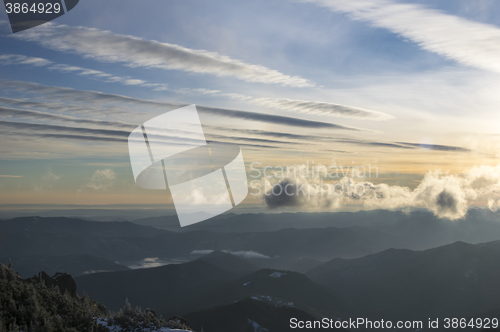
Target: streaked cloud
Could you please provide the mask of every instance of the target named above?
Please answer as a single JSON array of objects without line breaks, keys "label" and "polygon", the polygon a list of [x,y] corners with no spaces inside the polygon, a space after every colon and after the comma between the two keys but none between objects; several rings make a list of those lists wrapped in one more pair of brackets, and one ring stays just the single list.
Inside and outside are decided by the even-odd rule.
[{"label": "streaked cloud", "polygon": [[28,65],[38,67],[48,67],[49,70],[55,70],[64,73],[75,73],[82,76],[86,76],[101,80],[101,81],[109,83],[118,83],[124,85],[142,86],[143,87],[151,88],[156,91],[164,91],[168,90],[168,84],[151,83],[144,80],[127,77],[122,77],[96,70],[63,64],[55,64],[51,61],[46,59],[36,57],[32,57],[16,54],[0,54],[0,65]]},{"label": "streaked cloud", "polygon": [[[69,88],[43,85],[31,82],[0,80],[0,88],[5,89],[9,89],[21,92],[28,92],[38,94],[47,99],[57,99],[61,101],[76,102],[85,103],[85,105],[102,105],[102,103],[120,103],[131,106],[138,106],[142,108],[150,107],[167,111],[179,108],[187,104],[162,102],[155,101],[112,94],[107,94],[94,91],[86,91],[76,90]],[[327,122],[310,120],[293,117],[228,109],[197,105],[198,111],[202,113],[229,118],[260,122],[287,126],[309,128],[321,128],[338,130],[359,131],[363,131],[364,129]]]},{"label": "streaked cloud", "polygon": [[463,152],[467,152],[471,151],[470,149],[466,148],[459,147],[446,145],[432,144],[421,144],[413,143],[401,142],[397,142],[397,144],[400,144],[406,146],[415,147],[432,150],[443,151],[452,151]]},{"label": "streaked cloud", "polygon": [[292,145],[296,145],[300,143],[281,140],[282,141],[257,138],[245,137],[227,136],[219,135],[207,134],[208,137],[220,140],[229,140],[234,143],[249,142],[253,143],[268,144],[273,144]]},{"label": "streaked cloud", "polygon": [[[74,73],[78,75],[91,77],[109,83],[118,83],[124,85],[139,86],[153,89],[155,91],[169,91],[181,94],[196,94],[216,96],[246,102],[257,105],[292,112],[323,115],[368,120],[387,120],[393,118],[391,115],[381,112],[352,106],[316,101],[296,100],[284,98],[258,98],[238,93],[228,93],[220,90],[200,88],[193,89],[189,88],[170,89],[167,84],[151,83],[141,79],[117,76],[97,70],[90,69],[62,64],[53,64],[48,69],[66,73]],[[31,64],[37,66],[46,66],[53,63],[51,61],[39,58],[31,58],[20,55],[9,54],[4,56],[6,61],[2,61],[2,56],[0,56],[0,64],[8,65],[19,64]],[[10,59],[16,59],[16,62]]]},{"label": "streaked cloud", "polygon": [[82,76],[87,76],[99,79],[107,83],[118,83],[124,85],[130,85],[151,88],[156,91],[163,91],[168,90],[168,84],[153,83],[140,79],[125,77],[118,76],[107,73],[97,70],[89,69],[76,66],[72,66],[63,64],[55,64],[57,65],[50,66],[49,69],[54,70],[65,73],[76,73]]},{"label": "streaked cloud", "polygon": [[[46,110],[52,112],[65,112],[83,114],[89,114],[98,115],[100,110],[102,111],[102,108],[98,109],[92,106],[88,105],[77,106],[63,103],[53,102],[36,101],[12,98],[0,97],[0,104],[19,107],[24,108],[30,108],[41,109]],[[120,114],[127,113],[122,108],[114,107],[106,107],[106,114]]]},{"label": "streaked cloud", "polygon": [[204,126],[208,129],[212,129],[218,132],[223,131],[232,133],[232,135],[244,134],[254,136],[272,137],[286,139],[299,140],[309,144],[312,142],[336,143],[349,144],[361,146],[403,149],[408,150],[423,149],[441,151],[464,152],[470,152],[471,150],[466,148],[448,145],[430,144],[424,145],[415,143],[403,142],[390,142],[372,141],[364,139],[344,137],[332,137],[316,135],[305,135],[289,133],[271,131],[247,129],[236,129],[218,126]]},{"label": "streaked cloud", "polygon": [[87,124],[101,126],[108,126],[125,128],[133,130],[136,127],[134,125],[116,121],[109,121],[89,119],[81,118],[70,116],[49,113],[38,111],[27,110],[19,109],[12,108],[0,107],[0,116],[4,117],[23,118],[27,118],[37,120],[52,120],[56,121],[73,123],[78,124]]},{"label": "streaked cloud", "polygon": [[285,98],[255,98],[251,96],[235,93],[226,93],[219,90],[201,89],[178,89],[170,91],[178,93],[197,93],[205,95],[210,95],[229,98],[235,100],[246,102],[257,105],[291,112],[322,115],[367,120],[372,120],[379,121],[392,119],[394,117],[383,112],[345,105],[316,101],[297,100]]},{"label": "streaked cloud", "polygon": [[214,52],[190,49],[179,45],[149,40],[127,35],[116,34],[109,31],[102,31],[94,28],[76,27],[48,23],[33,29],[27,30],[14,35],[14,38],[38,43],[45,47],[65,52],[70,52],[100,61],[122,63],[131,67],[159,68],[169,70],[178,70],[202,74],[210,74],[221,77],[233,77],[245,81],[296,87],[311,87],[315,84],[303,77],[286,75],[280,72],[261,65],[251,64]]},{"label": "streaked cloud", "polygon": [[[110,129],[102,129],[75,127],[47,124],[19,122],[5,121],[0,121],[0,128],[2,128],[2,134],[11,138],[15,136],[25,138],[31,137],[52,139],[65,140],[74,140],[86,142],[120,143],[127,144],[130,132]],[[219,143],[230,142],[232,143],[237,142],[240,146],[253,149],[274,149],[289,143],[285,141],[277,141],[248,138],[235,138],[230,136],[216,135],[207,135],[207,142]],[[186,145],[191,145],[186,137],[161,135],[157,136],[152,135],[149,140],[157,140],[164,143],[164,139],[168,138],[169,144]]]},{"label": "streaked cloud", "polygon": [[315,121],[292,117],[268,114],[266,113],[257,113],[245,111],[240,111],[204,106],[197,106],[199,111],[208,114],[221,116],[246,120],[284,125],[288,126],[308,128],[321,128],[354,131],[363,131],[363,129],[331,123],[329,122]]},{"label": "streaked cloud", "polygon": [[25,56],[24,55],[12,54],[0,54],[0,64],[3,65],[25,65],[40,66],[38,67],[45,66],[51,64],[51,61],[42,58]]},{"label": "streaked cloud", "polygon": [[416,43],[422,48],[468,66],[495,72],[500,72],[500,29],[496,26],[472,21],[456,16],[451,15],[432,9],[420,4],[398,3],[387,0],[363,0],[359,1],[341,0],[301,0],[305,2],[311,2],[336,12],[347,13],[353,19],[368,22],[374,26],[386,29]]},{"label": "streaked cloud", "polygon": [[282,98],[258,98],[250,100],[251,103],[267,107],[289,111],[312,114],[341,117],[362,119],[367,120],[385,120],[393,118],[388,114],[376,111],[350,106],[323,102],[313,101],[297,100]]},{"label": "streaked cloud", "polygon": [[66,132],[75,134],[86,135],[111,136],[112,137],[127,137],[131,133],[128,131],[124,131],[104,129],[85,128],[77,127],[72,127],[56,125],[44,124],[32,123],[18,122],[4,121],[0,121],[0,127],[16,129],[20,135],[28,135],[32,133],[25,131],[33,131]]}]

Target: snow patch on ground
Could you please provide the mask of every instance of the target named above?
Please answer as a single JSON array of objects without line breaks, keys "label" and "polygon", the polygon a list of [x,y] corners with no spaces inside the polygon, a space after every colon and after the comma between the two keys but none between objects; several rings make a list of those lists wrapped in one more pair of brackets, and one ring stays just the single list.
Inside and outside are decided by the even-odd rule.
[{"label": "snow patch on ground", "polygon": [[277,307],[293,307],[294,305],[294,303],[281,300],[280,299],[271,297],[272,296],[258,295],[260,296],[255,296],[251,297],[251,299],[259,301],[266,302],[270,303]]},{"label": "snow patch on ground", "polygon": [[287,274],[288,273],[277,272],[275,272],[271,274],[270,277],[275,278],[281,278],[281,276],[283,276]]},{"label": "snow patch on ground", "polygon": [[[158,328],[152,327],[150,328],[141,328],[137,330],[133,330],[127,329],[127,331],[144,332],[193,332],[191,331],[175,329],[172,329],[165,327]],[[125,331],[122,327],[114,325],[108,326],[108,320],[106,319],[98,319],[100,318],[96,319],[97,324],[105,327],[109,329],[110,332],[120,332]],[[264,331],[268,331],[266,330],[261,330]]]},{"label": "snow patch on ground", "polygon": [[248,318],[248,323],[253,326],[254,330],[254,332],[267,332],[269,331],[258,324],[258,323],[249,319]]}]

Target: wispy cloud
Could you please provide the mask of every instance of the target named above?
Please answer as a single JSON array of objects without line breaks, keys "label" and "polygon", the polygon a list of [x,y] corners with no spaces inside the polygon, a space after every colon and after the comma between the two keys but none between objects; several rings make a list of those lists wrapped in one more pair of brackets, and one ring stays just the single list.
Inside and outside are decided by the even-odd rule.
[{"label": "wispy cloud", "polygon": [[242,134],[254,136],[260,136],[287,139],[287,142],[294,140],[302,141],[309,144],[312,142],[335,143],[349,144],[368,147],[373,147],[390,148],[412,150],[419,149],[423,149],[440,151],[463,152],[469,152],[472,150],[465,148],[456,146],[433,144],[429,144],[425,145],[421,144],[405,142],[390,142],[372,141],[358,138],[340,137],[331,137],[316,135],[306,135],[280,132],[248,129],[236,129],[218,126],[204,126],[210,130],[229,132],[233,135],[240,135]]},{"label": "wispy cloud", "polygon": [[[82,91],[69,88],[50,86],[43,85],[31,82],[0,80],[0,88],[5,89],[9,89],[21,92],[26,92],[38,94],[47,99],[57,99],[72,102],[80,102],[89,105],[101,105],[104,103],[120,103],[131,106],[138,106],[142,108],[150,108],[161,109],[164,111],[172,110],[186,105],[187,104],[161,102],[119,95],[109,94],[93,91]],[[316,121],[292,117],[262,113],[244,111],[197,105],[199,112],[216,116],[267,123],[278,125],[307,128],[321,128],[337,130],[360,131],[364,129],[349,126],[320,121]]]},{"label": "wispy cloud", "polygon": [[258,98],[238,93],[230,93],[219,90],[200,88],[193,89],[189,88],[170,89],[167,84],[153,83],[140,79],[117,76],[97,70],[90,69],[62,64],[54,64],[50,61],[45,59],[28,57],[22,55],[10,54],[5,55],[0,55],[0,64],[7,65],[24,64],[38,66],[46,66],[51,65],[48,69],[66,73],[74,73],[81,76],[91,77],[109,83],[116,83],[124,85],[147,87],[157,91],[169,91],[181,94],[196,94],[216,96],[246,102],[257,105],[292,112],[350,118],[379,121],[394,118],[390,115],[382,112],[346,105],[316,101],[296,100],[285,98]]},{"label": "wispy cloud", "polygon": [[405,145],[406,146],[415,147],[433,150],[442,151],[452,151],[463,152],[467,152],[471,151],[470,149],[454,146],[445,145],[433,144],[426,144],[402,142],[397,142],[397,144]]},{"label": "wispy cloud", "polygon": [[12,54],[0,54],[0,64],[3,65],[23,65],[42,66],[46,66],[52,63],[50,61],[42,58],[25,56],[24,55]]},{"label": "wispy cloud", "polygon": [[206,134],[207,138],[212,138],[224,141],[228,141],[228,140],[234,143],[249,142],[253,143],[268,144],[294,145],[300,144],[300,143],[281,140],[273,140],[257,138],[248,137],[244,137],[228,136],[220,135]]},{"label": "wispy cloud", "polygon": [[[69,140],[88,142],[118,143],[127,144],[130,132],[110,129],[101,129],[74,127],[57,125],[35,123],[0,121],[0,128],[2,128],[2,134],[10,138],[17,136],[25,139],[29,137],[52,139],[58,139],[59,142]],[[253,149],[274,149],[282,145],[290,144],[288,142],[247,138],[235,138],[230,136],[216,135],[207,135],[207,142],[220,143],[229,142],[233,143],[237,142],[241,146]],[[185,145],[192,146],[188,139],[184,137],[174,135],[154,135],[149,137],[150,141],[155,140],[161,143],[168,139],[169,144]]]},{"label": "wispy cloud", "polygon": [[52,172],[49,168],[45,174],[44,174],[40,180],[33,185],[35,191],[39,192],[51,189],[53,188],[54,184],[60,180],[60,176]]},{"label": "wispy cloud", "polygon": [[21,135],[29,135],[26,131],[57,132],[65,132],[74,134],[87,135],[109,136],[114,137],[120,137],[124,138],[129,136],[130,132],[128,131],[124,131],[104,129],[83,128],[77,127],[72,127],[56,125],[45,124],[29,123],[22,122],[0,121],[0,127],[16,129]]},{"label": "wispy cloud", "polygon": [[136,127],[131,124],[127,124],[122,122],[98,120],[81,118],[76,117],[57,114],[48,113],[39,111],[27,110],[12,108],[0,107],[0,116],[4,117],[23,118],[27,118],[37,120],[52,120],[62,122],[66,122],[78,124],[87,124],[101,126],[108,126],[126,128],[131,130]]},{"label": "wispy cloud", "polygon": [[393,117],[385,113],[351,106],[323,102],[313,101],[297,100],[282,98],[257,98],[250,101],[252,103],[263,106],[278,109],[303,113],[351,118],[355,118],[367,120],[385,120],[390,119]]},{"label": "wispy cloud", "polygon": [[188,72],[203,74],[210,74],[221,77],[232,77],[249,82],[256,82],[296,87],[310,87],[315,85],[303,77],[286,75],[280,72],[261,65],[251,64],[216,53],[203,50],[195,50],[172,44],[138,38],[133,36],[117,34],[107,31],[82,27],[72,27],[65,25],[59,25],[48,23],[33,29],[27,30],[13,36],[19,39],[36,42],[44,46],[52,49],[80,54],[85,57],[105,62],[118,62],[133,67],[159,68],[170,70],[180,70]]},{"label": "wispy cloud", "polygon": [[284,98],[257,98],[250,96],[237,93],[228,93],[218,90],[202,89],[179,89],[171,91],[178,93],[194,93],[206,95],[210,95],[229,98],[235,100],[246,102],[257,105],[292,112],[311,114],[367,120],[373,120],[378,121],[391,119],[394,117],[383,112],[346,105],[316,101],[299,100]]},{"label": "wispy cloud", "polygon": [[363,0],[359,1],[341,0],[302,0],[306,2],[311,2],[336,12],[347,13],[352,19],[369,22],[374,26],[387,29],[416,43],[422,48],[458,62],[465,65],[490,71],[500,72],[500,29],[495,26],[472,21],[431,9],[419,4],[397,3],[387,0]]},{"label": "wispy cloud", "polygon": [[168,90],[168,84],[155,83],[151,83],[145,80],[128,77],[123,77],[114,75],[97,70],[89,69],[76,66],[72,66],[63,64],[56,64],[48,68],[54,70],[65,73],[77,73],[78,75],[91,77],[96,78],[108,83],[118,83],[124,85],[140,86],[143,87],[151,88],[156,91],[163,91]]},{"label": "wispy cloud", "polygon": [[[65,112],[83,114],[92,114],[96,116],[99,115],[99,111],[103,112],[102,111],[102,107],[98,109],[92,106],[88,105],[76,106],[78,105],[72,105],[65,103],[37,101],[21,99],[12,98],[0,97],[0,104],[5,105],[18,107],[25,108],[30,108],[46,110],[52,112]],[[117,107],[106,107],[106,114],[123,114],[127,112],[121,108]]]},{"label": "wispy cloud", "polygon": [[51,61],[46,59],[36,57],[32,57],[16,54],[0,54],[0,65],[28,65],[38,67],[47,67],[51,70],[55,70],[64,73],[75,73],[82,76],[91,77],[109,83],[118,83],[124,85],[142,86],[143,87],[151,88],[156,91],[163,91],[168,90],[168,85],[159,83],[151,83],[141,79],[137,79],[129,77],[122,77],[114,75],[97,70],[62,64],[55,64]]},{"label": "wispy cloud", "polygon": [[109,169],[104,169],[100,170],[96,170],[92,176],[89,182],[86,186],[87,187],[97,191],[102,191],[107,190],[112,187],[116,179],[117,175],[113,170]]},{"label": "wispy cloud", "polygon": [[363,131],[363,129],[342,125],[327,122],[307,120],[299,118],[276,115],[243,111],[239,111],[205,106],[197,106],[200,111],[208,114],[253,121],[278,124],[288,126],[310,128],[323,128],[340,130],[359,131]]}]

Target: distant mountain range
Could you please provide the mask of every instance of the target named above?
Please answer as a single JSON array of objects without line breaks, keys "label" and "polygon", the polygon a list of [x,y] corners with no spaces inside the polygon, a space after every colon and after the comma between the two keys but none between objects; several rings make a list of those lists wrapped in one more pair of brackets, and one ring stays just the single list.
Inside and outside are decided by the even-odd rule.
[{"label": "distant mountain range", "polygon": [[[283,214],[257,215],[225,215],[187,228],[167,230],[130,222],[100,222],[70,218],[54,218],[26,217],[0,221],[0,262],[8,263],[9,259],[23,277],[31,277],[40,270],[72,273],[81,292],[85,292],[114,311],[119,310],[127,298],[135,306],[154,309],[165,317],[179,314],[194,318],[192,323],[202,327],[226,328],[232,324],[242,331],[285,331],[283,326],[273,325],[265,310],[283,318],[296,310],[304,317],[330,318],[365,317],[376,319],[425,319],[435,317],[498,317],[500,313],[500,220],[495,212],[471,209],[466,219],[455,221],[440,220],[423,211],[408,213],[385,211],[369,211],[353,213]],[[225,315],[235,318],[222,323],[213,318]]]},{"label": "distant mountain range", "polygon": [[[405,247],[405,242],[397,236],[362,227],[313,229],[286,229],[270,232],[228,233],[201,231],[178,233],[161,230],[128,222],[98,222],[64,218],[45,218],[31,217],[0,221],[0,235],[4,238],[0,243],[0,251],[4,257],[40,255],[47,256],[74,255],[89,255],[115,262],[133,262],[153,257],[163,259],[184,258],[190,260],[196,258],[195,253],[217,250],[245,253],[251,252],[260,254],[262,265],[269,267],[284,268],[301,256],[324,260],[336,257],[357,257],[394,247],[399,248]],[[88,267],[88,271],[96,268]]]},{"label": "distant mountain range", "polygon": [[[330,227],[343,228],[358,226],[381,230],[397,235],[406,237],[414,232],[412,244],[418,244],[423,241],[423,245],[436,246],[436,242],[460,240],[467,242],[485,242],[497,239],[491,237],[490,231],[494,231],[495,235],[499,234],[500,224],[496,221],[500,220],[500,212],[493,212],[487,209],[470,209],[464,219],[452,221],[437,218],[433,213],[426,210],[416,210],[409,212],[382,210],[376,210],[352,212],[284,213],[230,214],[224,214],[202,222],[181,228],[176,216],[167,216],[138,219],[131,222],[138,224],[178,232],[189,232],[200,230],[215,232],[267,232],[290,228],[300,229],[315,228],[326,228]],[[424,235],[426,239],[422,239],[420,235]]]},{"label": "distant mountain range", "polygon": [[45,271],[48,275],[53,275],[58,272],[71,274],[74,277],[86,274],[101,272],[108,272],[129,270],[128,267],[120,265],[108,260],[90,255],[83,254],[81,255],[56,255],[58,256],[44,255],[12,256],[0,258],[0,262],[8,266],[9,259],[15,266],[17,271],[21,277],[26,278],[31,277],[41,271]]},{"label": "distant mountain range", "polygon": [[500,241],[473,245],[461,242],[423,251],[415,251],[396,249],[391,249],[375,254],[355,259],[334,259],[319,266],[306,273],[313,280],[351,299],[363,311],[374,317],[420,318],[437,317],[465,317],[492,311],[500,313],[500,264]]},{"label": "distant mountain range", "polygon": [[82,276],[75,279],[80,291],[103,303],[111,310],[118,310],[127,298],[136,305],[143,307],[151,307],[166,317],[175,313],[187,313],[236,302],[248,298],[255,298],[265,302],[277,305],[290,305],[318,316],[325,314],[336,316],[350,312],[351,306],[347,300],[330,290],[313,282],[307,277],[298,273],[288,271],[286,272],[266,269],[260,270],[255,266],[236,256],[220,252],[215,252],[190,263],[127,271],[95,274]]},{"label": "distant mountain range", "polygon": [[[234,303],[208,309],[186,315],[186,318],[193,323],[193,327],[199,331],[202,327],[205,331],[257,332],[290,332],[290,318],[292,317],[302,321],[312,321],[317,318],[293,307],[281,306],[276,306],[259,300],[251,299],[245,299]],[[325,331],[325,329],[316,329],[307,329],[307,331]],[[348,331],[343,329],[332,329],[336,331]]]},{"label": "distant mountain range", "polygon": [[[423,251],[413,251],[405,249],[391,249],[375,254],[353,259],[334,259],[315,268],[304,275],[296,272],[258,268],[243,259],[230,254],[216,252],[190,263],[148,269],[87,275],[75,278],[80,291],[84,291],[113,310],[121,306],[125,298],[143,307],[155,307],[159,313],[168,316],[176,310],[200,326],[218,326],[215,317],[221,316],[232,317],[242,326],[245,317],[263,326],[266,317],[254,320],[246,313],[260,310],[267,305],[276,308],[294,308],[316,319],[323,317],[342,319],[361,317],[390,320],[426,320],[430,318],[461,317],[468,318],[496,318],[500,311],[500,241],[473,245],[461,242]],[[245,312],[240,316],[236,311]]]}]

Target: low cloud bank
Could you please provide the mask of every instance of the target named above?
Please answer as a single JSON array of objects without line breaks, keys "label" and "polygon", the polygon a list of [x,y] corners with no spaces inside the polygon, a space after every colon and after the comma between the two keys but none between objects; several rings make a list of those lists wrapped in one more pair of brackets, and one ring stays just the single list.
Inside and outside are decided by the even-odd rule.
[{"label": "low cloud bank", "polygon": [[437,217],[453,220],[462,218],[466,215],[470,205],[477,201],[486,201],[493,212],[500,208],[500,164],[494,167],[488,166],[475,167],[462,174],[452,174],[440,171],[428,172],[417,187],[413,190],[407,187],[389,185],[384,183],[376,184],[366,181],[344,177],[337,181],[333,182],[318,178],[308,179],[301,177],[293,177],[277,179],[272,183],[267,179],[263,180],[264,185],[257,189],[262,193],[262,198],[267,207],[272,208],[291,207],[336,209],[348,204],[359,204],[368,209],[394,209],[423,208],[433,212]]},{"label": "low cloud bank", "polygon": [[[262,254],[254,251],[237,251],[227,250],[228,249],[220,251],[231,254],[248,259],[270,259],[271,257]],[[193,255],[207,255],[215,251],[213,250],[194,250],[190,253]]]}]

